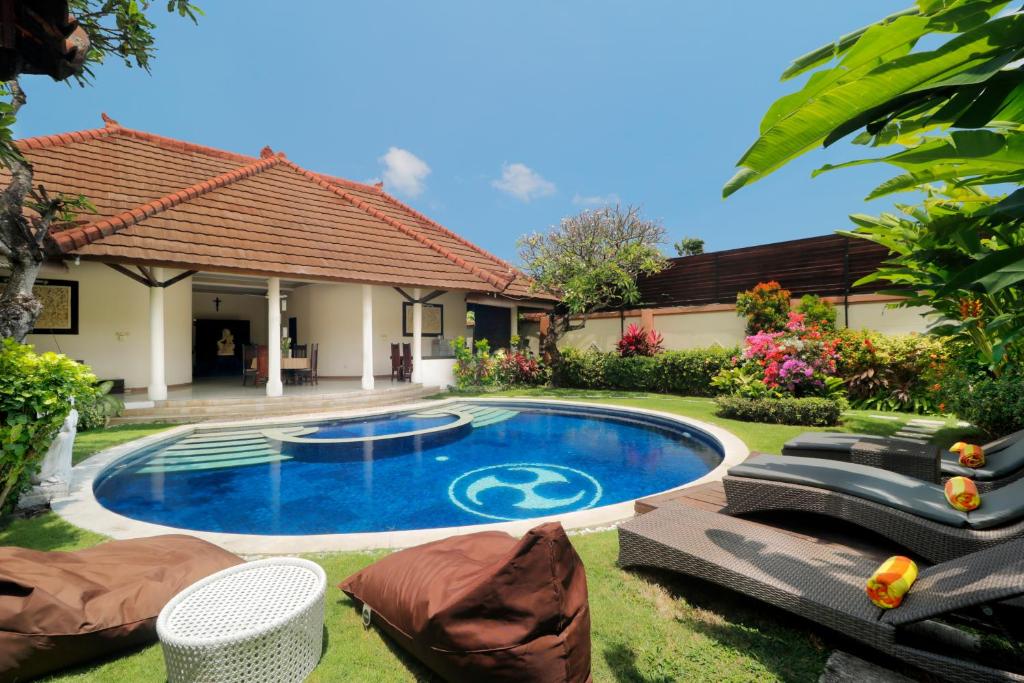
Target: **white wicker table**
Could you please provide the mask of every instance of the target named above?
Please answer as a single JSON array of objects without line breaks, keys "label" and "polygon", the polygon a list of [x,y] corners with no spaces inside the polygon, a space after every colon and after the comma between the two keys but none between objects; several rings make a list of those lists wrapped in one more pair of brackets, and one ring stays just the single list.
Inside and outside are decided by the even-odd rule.
[{"label": "white wicker table", "polygon": [[160,612],[157,622],[157,632],[163,649],[169,681],[173,683],[242,683],[303,681],[318,664],[322,649],[326,575],[319,565],[299,558],[273,558],[246,563],[220,571],[193,584],[173,598]]}]

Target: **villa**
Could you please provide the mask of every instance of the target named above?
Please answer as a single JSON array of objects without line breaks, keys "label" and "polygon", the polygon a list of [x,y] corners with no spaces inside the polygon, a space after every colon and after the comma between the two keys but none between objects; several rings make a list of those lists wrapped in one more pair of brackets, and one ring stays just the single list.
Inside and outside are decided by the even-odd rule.
[{"label": "villa", "polygon": [[[57,251],[42,272],[36,288],[47,304],[29,340],[37,349],[60,351],[91,366],[101,378],[122,380],[129,391],[146,388],[150,401],[193,397],[254,395],[241,387],[242,345],[265,344],[270,358],[266,397],[288,393],[281,380],[283,335],[298,344],[317,343],[322,392],[375,389],[375,377],[390,374],[389,343],[412,343],[412,383],[438,387],[449,385],[452,365],[447,340],[474,333],[467,325],[467,311],[474,312],[477,333],[504,347],[518,331],[519,310],[550,306],[551,297],[533,293],[521,272],[389,195],[380,184],[368,185],[309,171],[267,147],[257,157],[228,152],[127,128],[105,115],[103,128],[25,139],[17,144],[35,168],[35,178],[52,192],[86,196],[97,210],[53,231]],[[217,347],[226,331],[234,345]]]}]

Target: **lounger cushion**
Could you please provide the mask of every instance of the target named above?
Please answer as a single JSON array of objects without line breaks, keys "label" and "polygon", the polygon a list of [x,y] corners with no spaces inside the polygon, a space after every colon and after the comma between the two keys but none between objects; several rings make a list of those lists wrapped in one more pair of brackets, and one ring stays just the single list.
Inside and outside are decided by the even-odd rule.
[{"label": "lounger cushion", "polygon": [[[974,469],[960,466],[958,454],[942,453],[941,471],[947,476],[967,476],[980,481],[987,481],[1005,477],[1024,469],[1024,431],[1020,431],[984,445],[987,461],[984,467]],[[789,455],[830,459],[842,459],[843,454],[848,454],[853,444],[859,441],[887,443],[891,438],[868,435],[837,432],[808,432],[786,442],[782,451],[784,455]]]},{"label": "lounger cushion", "polygon": [[917,479],[868,466],[829,460],[789,456],[762,455],[753,457],[729,470],[731,476],[757,478],[816,487],[853,495],[955,527],[968,526],[968,515],[949,507],[942,487]]},{"label": "lounger cushion", "polygon": [[580,683],[590,680],[590,620],[584,567],[559,523],[549,523],[530,530],[520,541],[502,532],[484,532],[451,538],[395,553],[346,579],[339,587],[358,602],[372,609],[370,620],[400,645],[446,680],[503,683],[524,681]]},{"label": "lounger cushion", "polygon": [[1024,479],[1020,479],[1004,487],[985,493],[980,508],[967,513],[970,528],[983,529],[995,528],[1019,521],[1024,517]]},{"label": "lounger cushion", "polygon": [[958,461],[959,457],[956,453],[942,453],[942,473],[953,476],[967,476],[982,481],[998,479],[1009,476],[1024,469],[1024,439],[1019,438],[1018,433],[984,446],[986,462],[982,468],[973,469],[960,465]]},{"label": "lounger cushion", "polygon": [[193,583],[213,573],[242,562],[240,558],[209,543],[185,535],[168,535],[136,540],[114,541],[76,552],[44,552],[11,547],[0,548],[0,681],[25,680],[156,640],[155,623],[160,610],[176,594]]}]

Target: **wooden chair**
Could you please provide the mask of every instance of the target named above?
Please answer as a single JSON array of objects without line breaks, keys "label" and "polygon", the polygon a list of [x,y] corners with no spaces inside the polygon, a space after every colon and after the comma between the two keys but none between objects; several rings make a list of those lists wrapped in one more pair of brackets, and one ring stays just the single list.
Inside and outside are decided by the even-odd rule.
[{"label": "wooden chair", "polygon": [[[309,344],[308,356],[309,360],[309,368],[299,369],[295,371],[296,380],[300,383],[308,382],[311,384],[318,385],[318,343]],[[304,355],[296,357],[306,357],[306,346],[302,345]]]},{"label": "wooden chair", "polygon": [[402,371],[406,380],[411,381],[413,370],[413,363],[411,347],[411,343],[402,343]]},{"label": "wooden chair", "polygon": [[247,384],[248,379],[251,377],[255,386],[258,378],[257,357],[257,346],[245,343],[242,350],[242,369],[243,387]]},{"label": "wooden chair", "polygon": [[269,377],[269,351],[267,345],[257,345],[257,374],[256,381],[266,383]]},{"label": "wooden chair", "polygon": [[391,369],[391,380],[394,381],[397,374],[399,381],[403,381],[402,362],[399,343],[391,343],[390,347]]},{"label": "wooden chair", "polygon": [[292,357],[297,358],[306,358],[308,353],[308,344],[303,344],[301,345],[292,345]]}]

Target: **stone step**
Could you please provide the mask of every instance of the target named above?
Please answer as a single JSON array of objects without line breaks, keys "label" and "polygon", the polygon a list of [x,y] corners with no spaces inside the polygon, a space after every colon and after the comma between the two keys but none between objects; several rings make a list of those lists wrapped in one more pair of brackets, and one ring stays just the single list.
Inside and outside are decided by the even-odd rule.
[{"label": "stone step", "polygon": [[258,449],[248,450],[238,450],[232,453],[226,453],[213,456],[202,455],[198,456],[170,457],[159,455],[147,461],[147,466],[175,466],[181,464],[204,463],[234,463],[240,459],[263,458],[271,456],[280,457],[282,454],[267,447]]},{"label": "stone step", "polygon": [[238,406],[221,406],[198,412],[188,412],[177,409],[172,405],[161,411],[127,411],[122,415],[110,420],[110,425],[146,423],[189,423],[215,421],[229,421],[259,418],[307,414],[357,408],[373,408],[415,401],[436,394],[439,390],[434,386],[413,391],[389,392],[353,397],[343,401],[335,401],[318,405],[296,404],[292,402],[268,405],[239,410]]},{"label": "stone step", "polygon": [[308,393],[294,394],[288,395],[288,387],[285,387],[285,395],[280,397],[269,397],[262,395],[239,397],[169,400],[156,402],[153,407],[157,409],[173,406],[188,407],[210,407],[227,405],[238,406],[256,406],[271,403],[286,403],[309,402],[343,399],[362,396],[379,395],[394,392],[413,392],[423,389],[422,385],[404,383],[400,386],[379,388],[371,391],[356,389],[331,393],[315,394]]},{"label": "stone step", "polygon": [[265,457],[243,458],[231,461],[224,461],[175,465],[148,465],[138,470],[138,474],[166,473],[207,470],[280,462],[291,459],[280,455],[274,455]]}]

